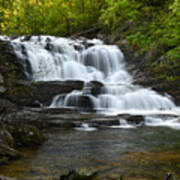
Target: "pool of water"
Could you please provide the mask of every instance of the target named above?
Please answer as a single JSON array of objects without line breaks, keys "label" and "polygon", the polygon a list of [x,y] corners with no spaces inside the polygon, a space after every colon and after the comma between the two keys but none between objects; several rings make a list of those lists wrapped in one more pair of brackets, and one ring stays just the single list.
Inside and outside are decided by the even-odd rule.
[{"label": "pool of water", "polygon": [[[1,168],[0,173],[4,175],[24,179],[52,179],[49,177],[59,177],[59,175],[64,173],[68,170],[78,168],[91,167],[95,168],[104,167],[111,167],[116,163],[119,168],[118,172],[128,174],[126,173],[133,169],[139,169],[140,171],[135,171],[137,176],[142,170],[142,166],[137,167],[138,161],[134,163],[129,157],[129,155],[139,152],[157,152],[172,151],[176,153],[180,153],[179,149],[180,145],[180,131],[164,127],[136,127],[138,128],[126,129],[103,129],[95,131],[80,131],[72,129],[56,130],[46,133],[47,141],[37,150],[26,152],[24,157],[19,160]],[[153,168],[148,171],[153,173],[158,170]],[[161,164],[157,166],[161,169]],[[146,176],[145,172],[142,176]],[[161,172],[160,175],[164,176]],[[158,172],[156,176],[159,176]]]}]

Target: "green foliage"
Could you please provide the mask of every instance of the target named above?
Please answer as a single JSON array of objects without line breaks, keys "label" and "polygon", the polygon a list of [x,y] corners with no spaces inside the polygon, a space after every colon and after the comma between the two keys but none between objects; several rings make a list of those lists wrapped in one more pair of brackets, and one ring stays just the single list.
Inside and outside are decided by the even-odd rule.
[{"label": "green foliage", "polygon": [[129,22],[136,19],[138,15],[138,5],[130,0],[110,0],[112,1],[106,0],[107,6],[106,10],[105,8],[104,10],[101,17],[101,21],[103,21],[105,25],[113,30],[114,30],[119,26],[123,26],[124,22],[129,21]]},{"label": "green foliage", "polygon": [[18,34],[18,35],[25,34],[46,34],[63,36],[71,34],[88,28],[96,24],[101,12],[99,9],[103,8],[104,4],[105,4],[104,0],[13,0],[10,6],[5,3],[2,6],[2,2],[0,5],[0,14],[2,14],[2,21],[0,21],[1,33],[13,35]]},{"label": "green foliage", "polygon": [[[104,32],[113,34],[114,36],[118,36],[118,39],[122,38],[126,38],[131,46],[142,55],[148,55],[149,59],[146,63],[147,66],[152,66],[152,72],[161,74],[163,71],[163,79],[171,81],[178,78],[179,76],[180,43],[180,0],[0,0],[0,34],[17,35],[27,34],[31,35],[46,34],[60,36],[68,36],[83,31],[92,27],[101,26]],[[175,71],[178,76],[174,75],[171,71]],[[159,60],[161,57],[163,60]]]},{"label": "green foliage", "polygon": [[137,47],[143,49],[145,47],[150,46],[150,45],[152,42],[151,37],[149,37],[145,34],[140,33],[142,32],[137,32],[136,34],[128,36],[127,38],[131,44],[132,44]]}]

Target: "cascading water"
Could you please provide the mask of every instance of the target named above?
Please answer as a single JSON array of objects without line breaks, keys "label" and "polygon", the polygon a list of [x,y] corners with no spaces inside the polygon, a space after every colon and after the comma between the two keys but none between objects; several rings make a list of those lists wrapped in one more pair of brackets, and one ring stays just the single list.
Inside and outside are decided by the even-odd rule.
[{"label": "cascading water", "polygon": [[[111,45],[104,45],[102,41],[96,39],[92,40],[88,40],[83,38],[75,40],[63,38],[59,38],[50,36],[32,36],[27,41],[25,37],[21,37],[13,40],[6,38],[6,40],[10,40],[16,54],[24,63],[29,62],[31,67],[32,74],[29,74],[34,81],[55,81],[78,80],[84,81],[84,88],[80,91],[75,90],[67,94],[58,94],[54,97],[50,106],[51,108],[62,107],[79,107],[109,110],[117,112],[126,111],[153,111],[157,110],[159,111],[176,109],[176,106],[168,96],[163,96],[154,91],[149,88],[144,88],[133,84],[133,77],[128,73],[124,59],[123,53],[119,49],[117,46]],[[91,86],[88,86],[88,83],[94,81],[102,84],[100,92],[94,95],[91,91]]]}]

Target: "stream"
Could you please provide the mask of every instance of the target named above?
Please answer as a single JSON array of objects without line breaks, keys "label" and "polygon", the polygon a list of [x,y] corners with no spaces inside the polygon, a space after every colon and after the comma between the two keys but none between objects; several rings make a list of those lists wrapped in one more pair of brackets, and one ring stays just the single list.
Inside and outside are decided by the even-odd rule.
[{"label": "stream", "polygon": [[[45,135],[49,139],[37,150],[27,153],[25,157],[12,163],[11,165],[5,166],[1,169],[2,174],[23,179],[47,179],[58,178],[61,174],[65,173],[69,170],[77,168],[95,168],[95,170],[110,170],[108,174],[114,173],[115,170],[119,174],[125,175],[129,177],[145,177],[151,179],[164,178],[166,172],[171,170],[180,176],[178,164],[176,161],[166,167],[167,164],[172,162],[167,162],[166,159],[158,164],[148,167],[148,171],[146,171],[147,167],[138,162],[133,162],[132,158],[127,157],[136,152],[162,152],[162,157],[164,151],[172,152],[173,154],[178,153],[179,155],[180,140],[180,131],[164,127],[158,127],[154,128],[148,127],[139,127],[132,129],[106,129],[95,131],[62,130],[55,130]],[[152,161],[156,160],[157,156],[152,157]],[[114,170],[112,167],[116,164]],[[107,172],[105,171],[101,173],[103,174]]]},{"label": "stream", "polygon": [[[108,174],[122,174],[130,178],[132,177],[152,179],[164,178],[168,170],[173,171],[178,178],[180,175],[180,159],[179,154],[180,140],[180,108],[176,106],[171,97],[164,92],[164,95],[160,94],[149,88],[134,84],[135,78],[128,72],[126,62],[123,54],[117,46],[111,45],[106,45],[101,41],[97,39],[90,40],[83,38],[75,39],[59,38],[51,36],[44,36],[20,37],[13,39],[1,36],[0,39],[6,40],[10,42],[16,55],[24,66],[24,70],[29,80],[43,87],[48,82],[49,89],[44,94],[51,94],[50,98],[44,95],[42,102],[37,96],[37,101],[42,109],[49,109],[49,112],[63,108],[70,109],[75,108],[81,110],[79,114],[79,119],[88,112],[90,116],[101,114],[116,117],[119,123],[114,125],[97,127],[92,124],[93,118],[87,123],[83,116],[81,123],[77,127],[65,128],[56,128],[45,132],[47,140],[38,150],[24,150],[25,157],[1,168],[1,172],[5,175],[22,179],[55,179],[69,170],[77,168],[93,168],[99,172],[102,176]],[[131,123],[119,115],[142,116],[144,119],[139,123]],[[50,117],[59,120],[68,120],[68,113],[66,114],[67,118],[63,118],[62,113],[55,113]],[[76,112],[75,114],[69,114],[69,119],[76,122],[78,117]],[[73,88],[67,89],[67,83],[74,83]],[[35,94],[42,94],[40,88]],[[103,119],[96,118],[96,122]],[[57,85],[55,90],[53,83]],[[153,161],[157,158],[157,162]]]}]

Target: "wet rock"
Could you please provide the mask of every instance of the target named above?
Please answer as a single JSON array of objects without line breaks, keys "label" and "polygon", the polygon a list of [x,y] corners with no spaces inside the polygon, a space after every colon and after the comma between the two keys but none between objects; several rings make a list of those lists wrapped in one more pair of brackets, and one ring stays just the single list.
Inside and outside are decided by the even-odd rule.
[{"label": "wet rock", "polygon": [[20,146],[24,146],[31,147],[39,145],[43,143],[44,139],[44,137],[40,131],[36,127],[31,125],[27,125],[23,124],[23,125],[16,127],[16,126],[12,128],[15,128],[11,130],[12,134],[12,136],[13,136],[15,140],[17,145]]},{"label": "wet rock", "polygon": [[31,35],[25,35],[22,40],[23,41],[29,41],[31,39]]},{"label": "wet rock", "polygon": [[4,78],[0,72],[0,83],[4,83]]},{"label": "wet rock", "polygon": [[14,137],[12,135],[7,128],[3,127],[2,129],[1,127],[0,137],[1,141],[10,147],[14,147],[16,145]]},{"label": "wet rock", "polygon": [[6,161],[7,162],[8,160],[19,159],[21,157],[21,153],[14,149],[9,147],[8,145],[1,143],[0,144],[0,161],[2,161],[2,163]]},{"label": "wet rock", "polygon": [[6,88],[4,86],[0,86],[0,94],[3,93],[7,92],[6,91]]},{"label": "wet rock", "polygon": [[3,84],[4,82],[4,78],[0,72],[0,94],[2,94],[6,92],[6,89]]},{"label": "wet rock", "polygon": [[79,38],[82,42],[86,49],[87,48],[91,47],[95,44],[90,42],[84,37],[80,36]]},{"label": "wet rock", "polygon": [[131,123],[140,124],[144,122],[145,120],[144,116],[138,115],[132,115],[134,116],[130,116],[125,118],[127,122]]},{"label": "wet rock", "polygon": [[128,41],[125,39],[121,39],[123,40],[116,41],[115,44],[116,45],[120,48],[124,55],[125,56],[126,62],[128,62],[129,69],[130,67],[132,70],[136,70],[136,68],[141,66],[141,64],[139,60],[140,58],[139,54],[136,54],[138,53],[134,51],[129,45]]},{"label": "wet rock", "polygon": [[0,175],[0,180],[16,180],[16,179],[3,176]]},{"label": "wet rock", "polygon": [[91,86],[91,91],[92,95],[96,96],[100,94],[101,92],[102,87],[104,86],[103,83],[102,83],[98,81],[90,81],[89,84],[90,88]]},{"label": "wet rock", "polygon": [[92,124],[97,127],[101,127],[100,128],[104,126],[115,126],[121,124],[119,122],[119,118],[117,117],[105,117],[103,118],[97,118],[90,120],[87,121],[87,122]]},{"label": "wet rock", "polygon": [[37,100],[41,103],[45,105],[49,105],[51,103],[52,99],[55,95],[62,94],[66,94],[72,92],[74,90],[82,90],[83,88],[84,82],[82,81],[53,81],[49,82],[36,82],[32,83],[34,95],[34,99]]},{"label": "wet rock", "polygon": [[85,170],[74,170],[69,172],[68,174],[60,176],[60,180],[98,180],[97,173],[98,172],[91,172],[91,171],[87,169]]},{"label": "wet rock", "polygon": [[0,116],[3,112],[3,114],[13,111],[11,110],[15,108],[15,105],[9,101],[5,99],[1,99],[0,97]]},{"label": "wet rock", "polygon": [[66,105],[71,107],[75,106],[73,107],[88,108],[93,108],[94,106],[93,102],[90,96],[88,95],[81,95],[77,96],[75,95],[71,95],[68,99],[67,103]]},{"label": "wet rock", "polygon": [[[25,105],[30,104],[31,99],[32,97],[31,90],[27,87],[23,85],[20,85],[15,82],[18,80],[23,80],[27,79],[27,77],[24,71],[24,66],[23,61],[19,60],[17,56],[15,54],[12,46],[8,40],[9,39],[5,40],[1,40],[0,43],[0,73],[3,77],[3,90],[4,92],[6,88],[6,93],[3,94],[3,97],[10,100],[11,101],[18,104],[19,105]],[[1,81],[2,83],[2,79],[1,77]]]},{"label": "wet rock", "polygon": [[23,123],[24,122],[19,122],[22,124],[17,124],[16,121],[13,125],[13,123],[1,122],[0,127],[0,141],[1,141],[5,144],[6,144],[10,147],[24,146],[33,147],[42,144],[44,140],[44,137],[40,131],[36,126]]}]

